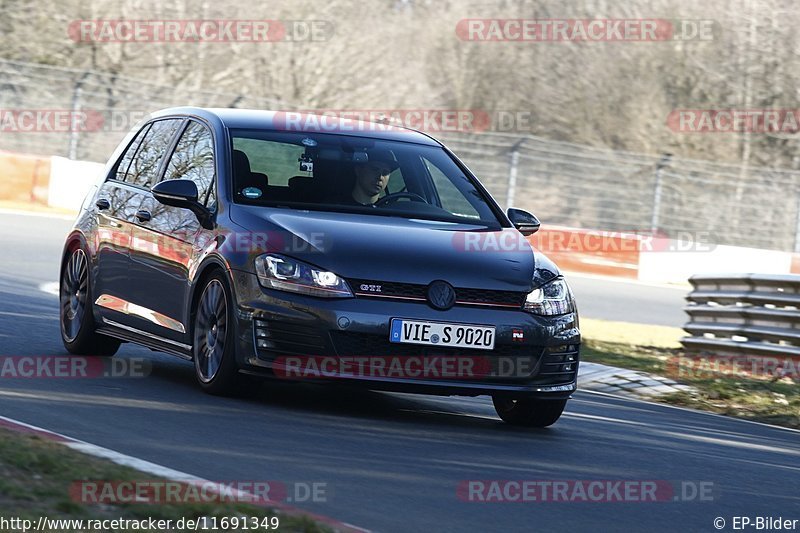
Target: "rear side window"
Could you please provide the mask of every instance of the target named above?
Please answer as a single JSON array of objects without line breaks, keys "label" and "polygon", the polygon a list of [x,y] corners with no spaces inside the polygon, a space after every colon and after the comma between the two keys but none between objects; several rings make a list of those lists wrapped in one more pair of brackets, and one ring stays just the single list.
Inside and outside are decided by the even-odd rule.
[{"label": "rear side window", "polygon": [[117,167],[115,175],[115,180],[124,181],[132,160],[138,149],[142,141],[150,127],[149,123],[139,131],[133,141],[131,142]]},{"label": "rear side window", "polygon": [[299,169],[299,162],[305,151],[305,146],[276,141],[242,138],[233,138],[233,148],[244,153],[248,158],[251,172],[266,174],[268,178],[268,185],[288,187],[289,180],[296,175],[308,175]]},{"label": "rear side window", "polygon": [[134,185],[146,188],[152,187],[158,180],[158,169],[180,124],[182,123],[182,119],[170,119],[154,122],[143,138],[125,176],[125,181]]},{"label": "rear side window", "polygon": [[198,190],[198,198],[200,202],[205,204],[209,209],[213,209],[216,204],[216,197],[214,193],[214,184],[215,170],[213,138],[211,132],[198,122],[190,121],[177,144],[168,164],[164,179],[190,179],[196,183]]}]

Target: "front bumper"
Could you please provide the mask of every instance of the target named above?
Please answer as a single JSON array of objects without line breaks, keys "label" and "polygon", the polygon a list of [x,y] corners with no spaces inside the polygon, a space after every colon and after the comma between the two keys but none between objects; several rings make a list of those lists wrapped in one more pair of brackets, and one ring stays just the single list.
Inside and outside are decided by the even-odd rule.
[{"label": "front bumper", "polygon": [[[232,270],[236,302],[237,359],[242,372],[287,379],[363,386],[372,389],[431,394],[472,396],[484,394],[514,397],[568,398],[576,389],[580,339],[577,313],[551,317],[536,316],[520,310],[458,306],[446,311],[436,310],[423,303],[389,299],[362,297],[339,299],[324,299],[262,288],[254,274]],[[394,343],[388,342],[391,318],[399,318],[495,326],[495,347],[492,351]]]}]

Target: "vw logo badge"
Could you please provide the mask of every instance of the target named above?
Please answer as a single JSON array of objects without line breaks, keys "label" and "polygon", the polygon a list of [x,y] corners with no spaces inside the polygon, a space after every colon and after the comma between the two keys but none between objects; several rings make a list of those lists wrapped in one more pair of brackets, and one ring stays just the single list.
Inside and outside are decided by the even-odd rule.
[{"label": "vw logo badge", "polygon": [[455,304],[456,296],[454,288],[448,283],[442,280],[438,280],[431,283],[428,288],[427,298],[429,303],[433,308],[441,310],[446,310],[451,308]]}]

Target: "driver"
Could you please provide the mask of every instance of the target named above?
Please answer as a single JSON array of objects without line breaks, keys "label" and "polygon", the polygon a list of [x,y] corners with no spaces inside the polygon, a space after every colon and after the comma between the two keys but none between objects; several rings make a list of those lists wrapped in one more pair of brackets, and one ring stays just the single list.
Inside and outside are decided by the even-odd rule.
[{"label": "driver", "polygon": [[380,196],[387,186],[391,172],[399,167],[399,163],[395,160],[390,151],[381,149],[367,150],[367,161],[357,163],[354,168],[355,178],[355,184],[350,194],[338,199],[337,203],[374,207]]}]

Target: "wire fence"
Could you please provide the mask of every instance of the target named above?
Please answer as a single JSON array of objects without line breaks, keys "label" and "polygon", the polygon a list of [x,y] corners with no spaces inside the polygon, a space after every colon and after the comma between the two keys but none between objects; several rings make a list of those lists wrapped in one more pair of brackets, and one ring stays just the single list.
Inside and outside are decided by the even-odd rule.
[{"label": "wire fence", "polygon": [[[0,110],[8,110],[5,123],[0,125],[0,149],[37,154],[58,155],[75,159],[104,162],[119,142],[136,123],[150,113],[159,109],[176,106],[225,107],[272,109],[287,109],[287,104],[279,100],[165,86],[138,79],[98,72],[0,60]],[[44,116],[43,110],[54,112],[30,131],[23,130],[29,124],[13,114],[31,110],[39,112],[39,119]],[[60,124],[57,113],[77,115],[81,113],[89,116],[84,124]]]},{"label": "wire fence", "polygon": [[[534,212],[544,223],[603,230],[656,232],[667,237],[721,244],[800,252],[800,172],[743,166],[680,158],[665,154],[655,156],[597,148],[521,134],[480,133],[449,133],[437,135],[475,172],[501,205],[520,207]],[[39,128],[34,132],[19,131],[0,122],[0,149],[104,162],[129,129],[144,115],[161,108],[184,105],[292,110],[298,107],[281,101],[244,95],[167,87],[141,80],[104,73],[0,60],[0,111],[41,110],[97,113],[102,119],[102,128]]]},{"label": "wire fence", "polygon": [[529,136],[494,134],[443,136],[444,142],[468,164],[500,202],[531,210],[545,223],[604,230],[652,232],[669,237],[720,244],[800,252],[800,172],[743,166],[672,157],[668,154],[654,156],[601,149]]}]

